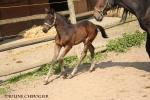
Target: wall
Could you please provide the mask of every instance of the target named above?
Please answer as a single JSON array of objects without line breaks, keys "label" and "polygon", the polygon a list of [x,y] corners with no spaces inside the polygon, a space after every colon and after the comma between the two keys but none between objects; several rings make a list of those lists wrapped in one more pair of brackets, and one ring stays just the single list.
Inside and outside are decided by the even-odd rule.
[{"label": "wall", "polygon": [[[43,5],[33,6],[25,6],[21,7],[5,8],[0,8],[0,20],[8,19],[13,18],[17,18],[22,17],[29,16],[37,14],[41,14],[45,13],[44,9],[49,7],[50,6],[56,10],[57,11],[68,10],[67,3],[62,3],[60,4]],[[34,25],[41,25],[43,21],[44,20],[33,20],[29,21],[21,22],[10,24],[0,25],[0,37],[3,36],[8,36],[17,34],[22,31],[31,27]],[[19,5],[30,5],[34,4],[49,3],[66,1],[68,0],[0,0],[0,7],[21,6]],[[75,10],[76,14],[82,13],[85,12],[92,10],[96,0],[74,0]]]},{"label": "wall", "polygon": [[[44,8],[49,7],[49,5],[39,5],[41,6],[37,5],[39,6],[28,6],[18,7],[4,8],[0,8],[0,20],[15,18],[23,17],[32,15],[44,13]],[[42,20],[32,20],[30,21],[20,22],[16,23],[0,25],[0,36],[8,36],[16,34],[23,30],[31,27],[35,24],[37,25],[41,24]],[[48,3],[50,1],[48,0],[1,0],[0,3],[0,7],[8,7],[13,6],[28,5],[44,3]]]}]

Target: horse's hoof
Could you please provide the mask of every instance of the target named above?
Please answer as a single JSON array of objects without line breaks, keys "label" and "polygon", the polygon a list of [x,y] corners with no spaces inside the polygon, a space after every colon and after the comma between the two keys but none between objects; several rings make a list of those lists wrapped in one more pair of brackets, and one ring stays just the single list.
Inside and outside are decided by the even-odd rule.
[{"label": "horse's hoof", "polygon": [[74,77],[74,75],[70,75],[66,78],[69,79],[70,79]]},{"label": "horse's hoof", "polygon": [[94,71],[93,69],[88,71],[90,72],[90,73]]},{"label": "horse's hoof", "polygon": [[47,85],[49,82],[48,81],[44,81],[43,85]]},{"label": "horse's hoof", "polygon": [[122,24],[126,22],[122,20],[121,22],[120,20],[120,24]]}]

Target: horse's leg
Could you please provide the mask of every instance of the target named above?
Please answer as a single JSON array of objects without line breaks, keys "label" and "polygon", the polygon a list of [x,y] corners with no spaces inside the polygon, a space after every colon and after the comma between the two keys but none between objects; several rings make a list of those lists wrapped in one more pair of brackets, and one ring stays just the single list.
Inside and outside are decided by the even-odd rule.
[{"label": "horse's leg", "polygon": [[87,53],[88,47],[87,43],[86,46],[84,43],[84,49],[81,54],[79,61],[78,60],[77,64],[70,75],[69,76],[68,78],[70,79],[71,78],[74,76],[78,69],[78,67],[82,61],[85,57]]},{"label": "horse's leg", "polygon": [[145,17],[143,18],[142,22],[140,22],[141,27],[147,32],[147,36],[146,45],[146,50],[149,56],[150,59],[150,8],[149,8],[146,13]]},{"label": "horse's leg", "polygon": [[88,46],[91,56],[91,66],[89,70],[91,73],[94,69],[95,65],[95,58],[94,60],[95,52],[94,54],[95,49],[93,45],[91,44],[90,43],[89,48]]},{"label": "horse's leg", "polygon": [[64,50],[58,59],[59,64],[61,68],[61,72],[59,76],[58,77],[60,77],[62,75],[64,75],[65,78],[66,76],[64,65],[64,58],[65,56],[70,50],[72,48],[72,44],[70,47],[70,45],[66,45],[68,46],[65,46]]},{"label": "horse's leg", "polygon": [[46,77],[44,81],[44,85],[48,84],[48,80],[49,78],[53,73],[54,72],[53,67],[57,61],[58,56],[62,47],[59,45],[55,44],[54,49],[54,55],[52,61],[52,63]]},{"label": "horse's leg", "polygon": [[127,17],[128,11],[124,9],[121,20],[120,19],[120,23],[124,23],[126,21]]},{"label": "horse's leg", "polygon": [[150,29],[149,27],[147,34],[146,46],[146,50],[149,56],[150,59]]}]

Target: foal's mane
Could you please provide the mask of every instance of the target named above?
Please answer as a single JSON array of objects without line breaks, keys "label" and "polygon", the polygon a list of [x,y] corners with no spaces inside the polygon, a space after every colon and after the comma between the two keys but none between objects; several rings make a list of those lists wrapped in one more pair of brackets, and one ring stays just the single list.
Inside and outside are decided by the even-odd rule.
[{"label": "foal's mane", "polygon": [[54,13],[63,19],[67,24],[71,24],[70,20],[68,19],[64,16],[58,13]]}]

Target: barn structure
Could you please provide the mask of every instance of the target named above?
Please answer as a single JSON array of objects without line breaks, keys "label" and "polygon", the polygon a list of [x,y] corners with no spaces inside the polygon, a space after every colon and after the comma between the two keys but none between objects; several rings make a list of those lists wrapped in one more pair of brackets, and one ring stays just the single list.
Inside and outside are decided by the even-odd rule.
[{"label": "barn structure", "polygon": [[96,2],[96,0],[0,0],[0,35],[1,39],[2,37],[15,35],[22,31],[31,27],[34,25],[40,25],[42,24],[45,13],[44,9],[50,7],[55,9],[56,11],[61,13],[65,15],[69,15],[70,14],[71,21],[74,23],[76,22],[76,18],[79,17],[86,16],[92,14],[92,11],[94,6]]}]

